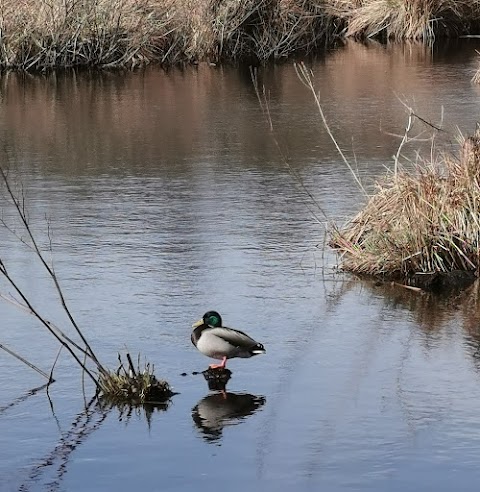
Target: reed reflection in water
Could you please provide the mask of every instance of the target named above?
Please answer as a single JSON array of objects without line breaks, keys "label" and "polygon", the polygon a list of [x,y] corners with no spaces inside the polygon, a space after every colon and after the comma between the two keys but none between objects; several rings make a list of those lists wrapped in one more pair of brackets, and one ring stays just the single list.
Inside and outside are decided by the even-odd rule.
[{"label": "reed reflection in water", "polygon": [[[281,161],[265,124],[247,72],[224,67],[212,70],[204,66],[180,71],[93,75],[50,74],[39,78],[5,76],[2,80],[0,132],[8,156],[21,173],[34,230],[45,230],[45,215],[51,218],[55,265],[71,306],[100,356],[112,365],[125,345],[147,357],[178,392],[168,409],[101,409],[84,416],[78,375],[65,357],[59,361],[51,391],[57,417],[66,423],[60,432],[42,391],[5,409],[0,415],[0,488],[18,490],[18,482],[31,490],[48,488],[49,481],[70,492],[137,489],[161,490],[209,490],[221,481],[237,488],[271,486],[272,490],[341,490],[400,491],[449,487],[464,490],[480,480],[478,333],[478,295],[438,300],[389,286],[377,286],[331,273],[335,258],[324,246],[324,226],[310,214],[311,204]],[[434,120],[445,102],[446,121],[472,130],[480,111],[478,91],[468,80],[478,64],[472,43],[452,54],[413,46],[353,45],[312,62],[327,118],[346,152],[357,158],[359,173],[369,184],[382,175],[396,150],[406,119],[396,94],[413,95],[420,115]],[[364,199],[319,124],[312,102],[290,64],[266,68],[261,77],[270,95],[271,113],[279,140],[296,171],[332,221],[352,216]],[[265,342],[269,355],[255,362],[231,361],[235,374],[227,393],[205,394],[205,381],[179,376],[204,364],[189,341],[191,318],[215,306],[242,328],[253,325],[251,334]],[[26,348],[40,367],[50,368],[58,347],[37,335],[29,320],[0,304],[3,342]],[[36,302],[57,317],[55,296],[48,297],[42,277],[23,253],[2,236],[1,245],[11,257],[20,280],[31,288]],[[2,355],[2,371],[17,378],[4,378],[0,387],[2,407],[34,385],[31,375]],[[67,429],[78,418],[97,431],[79,435]],[[40,466],[40,475],[29,473]]]}]

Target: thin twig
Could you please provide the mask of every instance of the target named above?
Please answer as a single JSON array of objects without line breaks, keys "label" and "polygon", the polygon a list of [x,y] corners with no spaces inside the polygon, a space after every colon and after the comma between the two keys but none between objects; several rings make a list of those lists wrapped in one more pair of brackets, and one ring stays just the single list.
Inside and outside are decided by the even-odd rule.
[{"label": "thin twig", "polygon": [[11,276],[8,273],[4,264],[0,258],[0,271],[16,291],[34,315],[49,331],[68,351],[73,357],[76,361],[87,373],[94,382],[97,387],[99,386],[97,379],[93,375],[82,363],[75,352],[73,350],[68,343],[65,342],[62,337],[57,334],[50,326],[46,321],[34,308],[23,292],[18,286]]},{"label": "thin twig", "polygon": [[295,63],[294,65],[297,75],[302,83],[306,86],[312,94],[324,127],[328,135],[332,141],[337,151],[345,164],[350,171],[359,187],[365,195],[367,195],[366,191],[356,173],[341,149],[330,128],[322,108],[319,94],[316,90],[313,83],[311,71],[306,66],[303,62],[299,64]]},{"label": "thin twig", "polygon": [[129,365],[130,370],[132,373],[134,378],[135,376],[136,378],[136,373],[131,357],[129,353],[126,354],[126,355]]},{"label": "thin twig", "polygon": [[55,272],[46,261],[31,230],[25,210],[24,204],[21,204],[10,185],[10,182],[6,173],[2,166],[0,166],[0,174],[5,184],[8,193],[12,200],[19,217],[22,222],[37,256],[44,267],[47,271],[54,284],[61,303],[64,310],[72,325],[77,332],[89,353],[90,356],[102,373],[105,370],[96,357],[88,342],[81,331],[73,317],[68,307],[62,290]]},{"label": "thin twig", "polygon": [[0,343],[0,349],[1,349],[8,353],[22,362],[26,365],[40,374],[44,377],[50,382],[50,378],[49,375],[27,360],[4,345]]},{"label": "thin twig", "polygon": [[[285,166],[301,188],[303,192],[307,194],[310,199],[327,221],[328,218],[325,212],[317,200],[307,187],[298,172],[292,168],[288,159],[284,153],[274,133],[274,129],[267,97],[265,87],[263,87],[262,94],[260,94],[257,69],[250,67],[251,78],[258,101],[270,130],[273,141]],[[320,225],[322,222],[315,212],[309,208],[310,212]]]},{"label": "thin twig", "polygon": [[50,377],[49,382],[47,386],[47,390],[48,392],[48,388],[51,383],[54,382],[53,375],[54,369],[56,365],[63,347],[64,346],[60,346],[57,354],[51,369],[50,373]]},{"label": "thin twig", "polygon": [[[73,346],[78,350],[89,357],[91,356],[85,349],[80,346],[63,332],[63,331],[50,321],[43,317],[43,322],[49,326],[53,331],[56,331],[59,336],[64,338],[66,342],[70,343]],[[33,311],[26,305],[19,302],[13,298],[0,293],[0,299],[2,299],[16,307],[33,316],[38,319],[37,314]]]}]

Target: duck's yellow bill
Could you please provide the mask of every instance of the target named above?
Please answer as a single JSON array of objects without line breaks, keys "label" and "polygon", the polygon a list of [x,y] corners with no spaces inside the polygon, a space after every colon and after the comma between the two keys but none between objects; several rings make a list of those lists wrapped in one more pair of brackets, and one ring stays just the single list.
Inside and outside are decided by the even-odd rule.
[{"label": "duck's yellow bill", "polygon": [[202,323],[203,325],[203,319],[201,319],[199,320],[192,325],[192,328],[195,328],[201,325]]}]

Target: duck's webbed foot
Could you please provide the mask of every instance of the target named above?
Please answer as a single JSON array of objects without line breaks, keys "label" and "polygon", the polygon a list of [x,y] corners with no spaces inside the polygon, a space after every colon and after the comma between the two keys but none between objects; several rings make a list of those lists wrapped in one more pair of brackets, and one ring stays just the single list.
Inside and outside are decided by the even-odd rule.
[{"label": "duck's webbed foot", "polygon": [[213,364],[209,365],[209,368],[213,369],[217,369],[219,368],[224,369],[226,365],[227,357],[223,357],[221,364]]}]

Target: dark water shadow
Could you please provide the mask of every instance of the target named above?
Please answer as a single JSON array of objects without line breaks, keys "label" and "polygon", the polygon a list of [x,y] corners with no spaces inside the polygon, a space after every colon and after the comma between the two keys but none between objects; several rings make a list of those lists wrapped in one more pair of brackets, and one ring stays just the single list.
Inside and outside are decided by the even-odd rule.
[{"label": "dark water shadow", "polygon": [[444,293],[439,293],[419,291],[415,291],[393,283],[363,282],[367,289],[377,296],[381,295],[387,308],[392,310],[401,309],[406,309],[411,312],[420,329],[427,333],[443,328],[456,316],[464,329],[474,337],[480,333],[478,329],[480,318],[480,285],[478,280],[465,289],[450,290]]},{"label": "dark water shadow", "polygon": [[263,396],[244,393],[219,392],[210,394],[200,400],[192,410],[192,418],[201,436],[206,442],[217,443],[221,440],[224,427],[238,424],[261,409],[266,402],[266,398]]},{"label": "dark water shadow", "polygon": [[[21,492],[26,492],[32,488],[53,491],[60,489],[62,479],[66,472],[72,454],[94,431],[98,429],[105,420],[108,413],[101,408],[96,397],[94,397],[86,404],[84,409],[75,417],[66,431],[62,432],[60,437],[54,448],[47,455],[36,462],[29,471],[27,477],[23,482],[18,489]],[[58,421],[52,406],[52,411],[54,418]]]},{"label": "dark water shadow", "polygon": [[451,336],[449,325],[458,326],[462,331],[465,351],[473,360],[476,369],[480,374],[480,281],[476,280],[472,285],[464,289],[446,292],[442,294],[412,291],[391,283],[380,284],[373,282],[365,282],[366,287],[377,295],[381,294],[388,309],[407,309],[412,315],[423,335],[423,344],[426,349],[434,345],[438,338]]},{"label": "dark water shadow", "polygon": [[7,411],[12,408],[21,403],[25,402],[27,399],[41,391],[47,388],[48,384],[49,383],[47,383],[43,385],[32,389],[28,391],[24,394],[18,397],[8,404],[0,407],[0,416]]},{"label": "dark water shadow", "polygon": [[[61,435],[55,447],[33,465],[18,489],[19,492],[25,492],[31,490],[47,490],[51,492],[61,490],[61,483],[66,472],[73,452],[90,437],[92,433],[98,430],[112,411],[118,411],[118,420],[128,423],[133,415],[144,414],[149,430],[151,425],[151,417],[155,411],[166,411],[170,405],[170,400],[164,402],[139,405],[135,406],[115,403],[104,399],[99,399],[95,396],[86,404],[84,408],[74,419],[66,431],[61,431]],[[53,417],[58,421],[52,406]]]},{"label": "dark water shadow", "polygon": [[101,400],[100,403],[102,407],[105,411],[112,411],[117,412],[117,418],[119,422],[123,422],[127,426],[130,422],[132,417],[143,417],[147,424],[149,431],[151,430],[152,420],[152,416],[157,412],[166,412],[173,402],[169,398],[160,402],[150,403],[146,403],[134,405],[123,403],[114,402],[106,400]]}]

